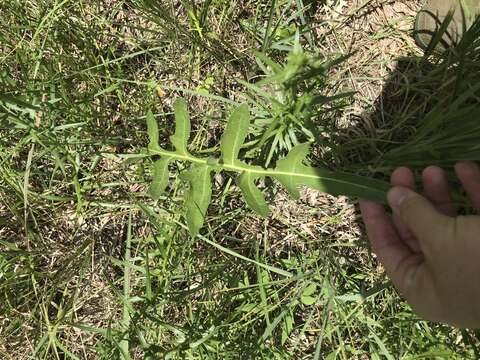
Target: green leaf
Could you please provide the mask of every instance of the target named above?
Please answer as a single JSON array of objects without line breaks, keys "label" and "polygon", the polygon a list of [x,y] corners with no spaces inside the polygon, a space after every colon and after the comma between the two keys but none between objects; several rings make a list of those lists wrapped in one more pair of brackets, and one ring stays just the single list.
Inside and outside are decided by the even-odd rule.
[{"label": "green leaf", "polygon": [[300,299],[303,304],[308,306],[312,305],[316,303],[317,299],[318,298],[310,296],[306,295],[308,296],[301,296],[301,298]]},{"label": "green leaf", "polygon": [[282,327],[281,342],[284,345],[286,341],[293,330],[294,328],[294,320],[293,316],[292,311],[288,311],[290,312],[285,316],[284,321],[284,326]]},{"label": "green leaf", "polygon": [[[302,164],[303,161],[308,154],[309,147],[308,144],[302,144],[293,148],[286,157],[278,161],[276,169],[277,175],[273,174],[282,184],[285,187],[292,197],[298,199],[300,195],[298,190],[298,186],[305,185],[301,183],[302,179],[300,176],[304,173],[308,172],[308,168]],[[303,181],[308,181],[306,177],[304,177]]]},{"label": "green leaf", "polygon": [[150,141],[148,148],[151,150],[157,150],[159,147],[159,131],[157,122],[152,112],[153,111],[148,111],[147,115],[146,116],[147,127],[147,131]]},{"label": "green leaf", "polygon": [[10,103],[19,107],[37,111],[41,108],[37,106],[26,102],[19,96],[14,96],[6,94],[0,94],[0,102],[4,102],[8,104]]},{"label": "green leaf", "polygon": [[317,297],[315,296],[314,295],[317,289],[317,288],[316,284],[312,283],[311,283],[304,288],[302,294],[300,298],[300,301],[305,305],[309,306],[315,304],[317,301]]},{"label": "green leaf", "polygon": [[182,175],[182,179],[189,182],[190,187],[185,196],[186,219],[189,230],[192,236],[196,236],[201,228],[203,227],[208,206],[211,200],[212,191],[211,176],[212,168],[204,163],[200,165],[196,165]]},{"label": "green leaf", "polygon": [[165,189],[168,183],[169,178],[168,167],[169,163],[171,159],[166,157],[164,157],[159,160],[155,161],[153,167],[153,179],[149,191],[150,194],[154,200],[158,200]]},{"label": "green leaf", "polygon": [[307,286],[304,289],[300,298],[300,301],[307,306],[315,304],[317,300],[317,297],[313,295],[316,292],[317,288],[316,284],[312,283]]},{"label": "green leaf", "polygon": [[177,153],[183,155],[188,155],[187,145],[190,135],[191,129],[191,125],[186,100],[180,98],[175,101],[174,106],[174,110],[176,129],[174,135],[171,136],[170,139],[175,148]]},{"label": "green leaf", "polygon": [[266,202],[262,193],[255,184],[255,180],[259,177],[253,175],[251,172],[245,171],[238,178],[238,185],[242,191],[246,202],[249,207],[261,216],[265,217],[268,216],[269,210],[268,204]]},{"label": "green leaf", "polygon": [[223,162],[224,164],[233,166],[239,162],[238,157],[240,149],[243,144],[248,133],[250,122],[249,110],[248,106],[244,104],[236,108],[231,114],[228,120],[226,128],[222,137],[220,148],[221,148]]},{"label": "green leaf", "polygon": [[316,291],[317,287],[316,284],[312,283],[305,287],[305,288],[302,293],[303,296],[308,296],[313,295]]},{"label": "green leaf", "polygon": [[270,175],[279,180],[291,195],[295,198],[299,197],[299,187],[306,186],[335,196],[342,195],[353,197],[359,197],[382,203],[386,203],[386,194],[390,188],[389,184],[383,181],[345,173],[337,172],[306,166],[303,163],[309,151],[309,144],[301,144],[294,147],[285,158],[278,161],[276,169]]}]

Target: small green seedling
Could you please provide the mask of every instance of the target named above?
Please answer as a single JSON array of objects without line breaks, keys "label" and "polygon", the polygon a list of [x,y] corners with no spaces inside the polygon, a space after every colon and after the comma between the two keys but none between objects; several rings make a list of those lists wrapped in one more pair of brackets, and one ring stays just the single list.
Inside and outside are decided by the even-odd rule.
[{"label": "small green seedling", "polygon": [[269,211],[267,203],[261,191],[256,185],[256,181],[267,176],[278,180],[294,198],[299,198],[299,187],[305,186],[334,195],[358,196],[384,203],[389,185],[384,182],[351,174],[339,173],[313,167],[303,164],[309,152],[309,144],[300,144],[294,147],[285,158],[278,160],[275,168],[265,168],[249,164],[239,159],[239,152],[248,134],[250,123],[249,109],[247,105],[241,105],[234,109],[229,118],[220,144],[221,154],[219,159],[197,157],[189,152],[187,148],[191,127],[186,100],[178,99],[174,105],[176,131],[170,139],[175,151],[164,150],[159,145],[159,134],[157,122],[150,111],[147,116],[147,124],[150,141],[148,148],[149,152],[152,156],[161,156],[154,164],[153,171],[153,181],[150,188],[150,195],[157,200],[167,187],[169,175],[168,165],[173,161],[186,161],[191,163],[191,167],[179,176],[190,185],[185,197],[186,219],[189,230],[193,236],[197,235],[204,224],[205,218],[212,194],[212,172],[228,171],[238,173],[237,182],[249,207],[262,216],[267,216]]}]

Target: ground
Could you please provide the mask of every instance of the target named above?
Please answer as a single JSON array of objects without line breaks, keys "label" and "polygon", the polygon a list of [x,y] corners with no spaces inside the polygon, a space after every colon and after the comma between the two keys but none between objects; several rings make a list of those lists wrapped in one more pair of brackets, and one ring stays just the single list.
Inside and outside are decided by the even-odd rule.
[{"label": "ground", "polygon": [[193,1],[72,1],[46,0],[27,2],[0,0],[0,247],[0,358],[5,359],[464,359],[479,358],[478,334],[420,320],[394,290],[369,248],[355,198],[335,197],[304,188],[296,201],[278,184],[263,183],[271,214],[263,219],[247,208],[231,176],[216,174],[205,228],[194,238],[186,230],[183,205],[185,187],[177,174],[186,167],[180,163],[171,167],[169,189],[155,202],[147,192],[152,179],[152,160],[144,155],[148,143],[145,118],[150,109],[159,123],[161,145],[166,147],[174,128],[172,105],[177,97],[187,98],[194,132],[188,149],[196,154],[218,145],[232,102],[248,102],[259,119],[268,111],[257,106],[260,101],[248,86],[263,77],[257,50],[282,63],[298,32],[303,49],[326,58],[350,54],[346,59],[329,70],[321,89],[327,95],[354,91],[336,110],[315,117],[323,140],[312,145],[311,161],[321,166],[384,179],[395,165],[423,166],[421,159],[407,156],[406,146],[420,157],[425,146],[411,147],[410,136],[416,132],[416,121],[438,104],[432,91],[450,91],[422,80],[426,70],[416,65],[424,55],[412,38],[412,25],[421,1],[346,0],[308,1],[241,1],[231,0]]}]

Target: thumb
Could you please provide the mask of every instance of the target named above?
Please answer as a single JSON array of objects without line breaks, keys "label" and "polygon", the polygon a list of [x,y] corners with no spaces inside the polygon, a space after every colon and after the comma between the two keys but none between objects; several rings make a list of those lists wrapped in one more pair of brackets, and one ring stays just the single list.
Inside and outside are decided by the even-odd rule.
[{"label": "thumb", "polygon": [[451,218],[439,212],[429,200],[415,192],[407,188],[401,187],[393,187],[388,194],[388,200],[389,204],[395,213],[399,216],[401,220],[415,236],[422,247],[433,242],[437,242],[440,238],[444,238],[454,219]]}]

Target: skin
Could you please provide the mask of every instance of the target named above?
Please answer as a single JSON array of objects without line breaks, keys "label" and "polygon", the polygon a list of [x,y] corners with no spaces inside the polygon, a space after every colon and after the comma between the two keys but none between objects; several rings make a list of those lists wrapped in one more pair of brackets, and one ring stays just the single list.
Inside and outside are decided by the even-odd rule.
[{"label": "skin", "polygon": [[[398,168],[392,175],[391,180],[392,188],[387,196],[393,214],[390,218],[383,206],[366,200],[361,200],[360,205],[368,236],[373,249],[394,285],[418,315],[428,320],[445,323],[462,328],[480,328],[480,216],[458,216],[450,196],[446,173],[440,167],[432,166],[423,170],[423,195],[416,191],[413,173],[407,168]],[[455,172],[466,192],[471,199],[477,214],[480,214],[480,166],[471,162],[460,162],[455,167]]]}]

